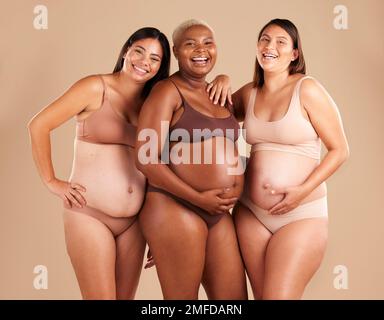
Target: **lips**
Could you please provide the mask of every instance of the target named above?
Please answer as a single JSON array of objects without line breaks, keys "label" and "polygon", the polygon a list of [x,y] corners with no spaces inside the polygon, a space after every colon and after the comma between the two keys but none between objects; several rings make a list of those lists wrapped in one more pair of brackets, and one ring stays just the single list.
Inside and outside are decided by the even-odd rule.
[{"label": "lips", "polygon": [[133,64],[132,65],[133,68],[136,72],[137,73],[141,75],[144,75],[150,72]]},{"label": "lips", "polygon": [[263,53],[262,55],[264,59],[268,60],[272,60],[277,58],[278,56],[272,53]]},{"label": "lips", "polygon": [[208,57],[204,56],[199,56],[195,57],[192,57],[191,60],[195,65],[200,66],[204,66],[208,63],[210,59]]}]

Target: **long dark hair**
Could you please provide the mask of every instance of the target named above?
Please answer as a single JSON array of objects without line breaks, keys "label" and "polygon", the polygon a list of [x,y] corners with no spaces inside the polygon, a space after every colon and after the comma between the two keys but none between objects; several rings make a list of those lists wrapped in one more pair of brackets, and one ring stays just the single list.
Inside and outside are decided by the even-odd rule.
[{"label": "long dark hair", "polygon": [[125,43],[122,48],[119,55],[115,66],[113,72],[118,72],[122,69],[124,62],[124,56],[128,49],[132,46],[134,42],[143,39],[151,38],[159,41],[162,48],[163,54],[160,67],[156,75],[145,83],[142,93],[142,95],[144,98],[148,96],[152,88],[157,82],[161,80],[169,77],[170,67],[170,46],[167,37],[161,32],[157,29],[152,27],[145,27],[138,30],[131,35]]},{"label": "long dark hair", "polygon": [[[289,69],[289,75],[299,73],[306,74],[306,67],[300,38],[299,33],[296,27],[290,20],[284,19],[273,19],[266,24],[261,30],[258,36],[258,41],[260,40],[261,36],[266,28],[272,25],[276,25],[282,28],[288,33],[292,40],[293,44],[293,49],[298,49],[298,58],[291,62]],[[253,82],[254,87],[261,88],[264,83],[264,72],[256,58],[255,67],[254,77]]]}]

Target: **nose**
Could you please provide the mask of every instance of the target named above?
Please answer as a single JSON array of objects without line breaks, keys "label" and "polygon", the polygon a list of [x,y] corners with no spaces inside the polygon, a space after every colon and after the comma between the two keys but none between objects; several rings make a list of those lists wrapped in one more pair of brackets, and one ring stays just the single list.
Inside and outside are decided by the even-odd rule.
[{"label": "nose", "polygon": [[200,52],[205,50],[205,48],[204,44],[200,43],[199,42],[196,46],[195,50]]},{"label": "nose", "polygon": [[144,66],[148,67],[150,64],[150,56],[144,56],[142,59],[142,64],[143,62]]},{"label": "nose", "polygon": [[274,49],[275,47],[275,41],[274,40],[270,40],[270,42],[269,40],[266,46],[267,49]]}]

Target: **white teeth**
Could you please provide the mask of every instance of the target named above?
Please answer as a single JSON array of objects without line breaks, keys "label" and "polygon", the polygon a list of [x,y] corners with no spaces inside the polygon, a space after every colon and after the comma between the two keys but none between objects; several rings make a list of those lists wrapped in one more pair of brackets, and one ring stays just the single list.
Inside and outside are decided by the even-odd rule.
[{"label": "white teeth", "polygon": [[277,58],[277,56],[272,54],[266,53],[268,54],[263,54],[263,57],[270,58]]},{"label": "white teeth", "polygon": [[145,73],[149,72],[136,66],[133,67],[140,72]]},{"label": "white teeth", "polygon": [[196,57],[191,59],[194,61],[206,61],[209,59],[205,57]]}]

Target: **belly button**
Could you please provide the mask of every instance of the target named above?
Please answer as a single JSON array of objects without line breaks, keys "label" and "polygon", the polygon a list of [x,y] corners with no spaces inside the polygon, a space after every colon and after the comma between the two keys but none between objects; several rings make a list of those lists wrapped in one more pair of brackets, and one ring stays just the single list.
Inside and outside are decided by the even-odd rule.
[{"label": "belly button", "polygon": [[131,193],[133,192],[133,188],[131,186],[128,188],[128,192]]}]

